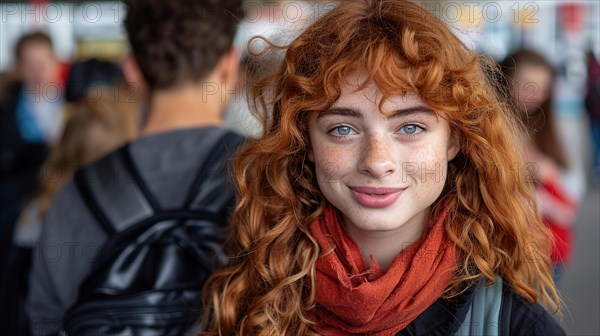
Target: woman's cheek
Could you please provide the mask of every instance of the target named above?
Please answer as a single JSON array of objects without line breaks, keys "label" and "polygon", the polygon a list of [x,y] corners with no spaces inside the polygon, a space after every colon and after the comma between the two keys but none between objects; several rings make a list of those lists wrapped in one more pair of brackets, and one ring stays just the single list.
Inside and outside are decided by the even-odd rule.
[{"label": "woman's cheek", "polygon": [[316,160],[317,176],[321,182],[334,183],[339,181],[343,172],[347,168],[343,165],[349,161],[349,159],[344,150],[338,148],[334,146],[335,147],[327,147],[316,153]]},{"label": "woman's cheek", "polygon": [[444,184],[446,177],[447,163],[445,157],[441,152],[434,150],[429,150],[427,151],[420,151],[418,155],[412,156],[416,159],[411,164],[413,165],[412,170],[416,172],[415,176],[417,183],[429,185],[432,189],[438,184]]}]

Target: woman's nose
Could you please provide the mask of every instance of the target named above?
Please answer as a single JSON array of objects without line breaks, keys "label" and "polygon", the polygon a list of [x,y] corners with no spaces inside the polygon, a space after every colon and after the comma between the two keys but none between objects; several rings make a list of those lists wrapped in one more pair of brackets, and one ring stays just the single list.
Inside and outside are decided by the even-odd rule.
[{"label": "woman's nose", "polygon": [[368,175],[377,178],[385,177],[394,173],[396,169],[392,147],[391,140],[380,134],[374,134],[367,139],[363,147],[358,168],[362,174]]}]

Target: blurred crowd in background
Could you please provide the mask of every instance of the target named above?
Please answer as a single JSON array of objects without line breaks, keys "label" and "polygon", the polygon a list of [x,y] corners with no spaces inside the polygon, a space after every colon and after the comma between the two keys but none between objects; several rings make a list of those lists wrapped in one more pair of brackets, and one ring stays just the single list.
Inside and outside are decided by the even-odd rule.
[{"label": "blurred crowd in background", "polygon": [[[145,119],[145,107],[138,96],[138,89],[124,81],[120,62],[129,49],[121,26],[126,7],[118,2],[51,2],[39,1],[2,3],[0,21],[0,261],[2,282],[0,316],[16,324],[22,311],[14,311],[27,288],[26,270],[53,195],[70,179],[77,168],[91,162],[136,136]],[[556,242],[552,257],[555,263],[555,278],[559,283],[570,262],[574,243],[574,226],[580,206],[590,192],[600,187],[600,1],[420,1],[422,5],[447,22],[466,45],[499,62],[507,78],[498,79],[499,89],[513,92],[531,137],[523,137],[544,219],[555,235]],[[251,115],[246,92],[246,86],[276,63],[278,54],[261,52],[266,40],[251,38],[256,35],[264,36],[272,43],[283,46],[311,22],[336,4],[331,1],[247,1],[235,43],[241,54],[239,85],[225,116],[225,125],[246,136],[260,136],[260,123]]]}]

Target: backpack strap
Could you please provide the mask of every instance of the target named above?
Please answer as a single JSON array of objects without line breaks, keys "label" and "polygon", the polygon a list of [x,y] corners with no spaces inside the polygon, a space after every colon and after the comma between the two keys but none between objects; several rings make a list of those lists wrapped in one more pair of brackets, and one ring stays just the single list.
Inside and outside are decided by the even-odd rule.
[{"label": "backpack strap", "polygon": [[114,227],[104,212],[100,207],[89,186],[88,179],[85,175],[84,170],[89,168],[85,168],[79,170],[75,173],[74,180],[76,186],[84,202],[103,230],[108,236],[113,236],[116,232]]},{"label": "backpack strap", "polygon": [[503,297],[503,281],[500,276],[496,276],[496,281],[492,286],[488,287],[481,285],[476,291],[473,298],[468,312],[460,328],[455,335],[480,335],[499,336],[500,326],[500,313]]},{"label": "backpack strap", "polygon": [[[84,201],[106,234],[111,236],[132,224],[162,212],[160,205],[144,181],[131,156],[130,145],[126,144],[115,152],[103,158],[91,165],[78,170],[75,176],[75,183]],[[212,146],[206,159],[198,170],[180,210],[189,210],[190,206],[199,192],[201,185],[214,170],[224,168],[213,166],[226,161],[221,159],[222,155],[228,157],[228,152],[238,147],[244,139],[233,132],[226,131],[224,135],[220,135]]]},{"label": "backpack strap", "polygon": [[136,185],[145,197],[148,203],[151,207],[155,213],[162,211],[160,204],[154,196],[145,182],[142,177],[139,170],[133,160],[131,154],[130,147],[129,143],[124,146],[118,151],[123,163],[127,169],[127,171],[131,176]]},{"label": "backpack strap", "polygon": [[[199,193],[202,183],[213,174],[218,173],[225,177],[230,176],[221,170],[228,168],[228,160],[221,158],[224,156],[229,158],[229,152],[238,148],[244,139],[232,131],[226,131],[224,135],[219,137],[215,144],[211,148],[208,156],[200,166],[192,183],[182,204],[182,210],[189,210],[192,203]],[[221,165],[225,163],[225,167]]]},{"label": "backpack strap", "polygon": [[125,145],[116,152],[101,159],[92,165],[80,169],[75,176],[75,183],[84,201],[106,234],[110,236],[134,223],[151,216],[158,211],[155,202],[132,162],[129,153],[129,145]]}]

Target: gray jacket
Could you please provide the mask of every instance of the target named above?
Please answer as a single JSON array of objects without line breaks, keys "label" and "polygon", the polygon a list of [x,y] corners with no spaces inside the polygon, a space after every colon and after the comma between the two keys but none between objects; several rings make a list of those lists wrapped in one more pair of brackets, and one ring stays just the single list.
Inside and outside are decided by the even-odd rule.
[{"label": "gray jacket", "polygon": [[[33,335],[53,335],[57,333],[61,325],[66,310],[76,301],[79,287],[91,268],[95,256],[105,242],[107,237],[86,206],[74,184],[69,182],[57,195],[53,201],[46,220],[43,225],[41,239],[34,249],[28,301],[28,307]],[[212,148],[216,138],[221,138],[226,130],[216,127],[184,129],[139,138],[130,144],[130,148],[134,163],[162,207],[166,209],[180,205],[199,167],[209,154],[207,149]],[[226,170],[214,172],[219,178],[221,185],[210,187],[223,189],[216,198],[214,192],[205,194],[201,191],[193,202],[195,208],[228,215],[234,200],[233,189],[222,177],[230,173]],[[244,140],[239,136],[239,144]],[[232,155],[236,148],[231,148]]]}]

